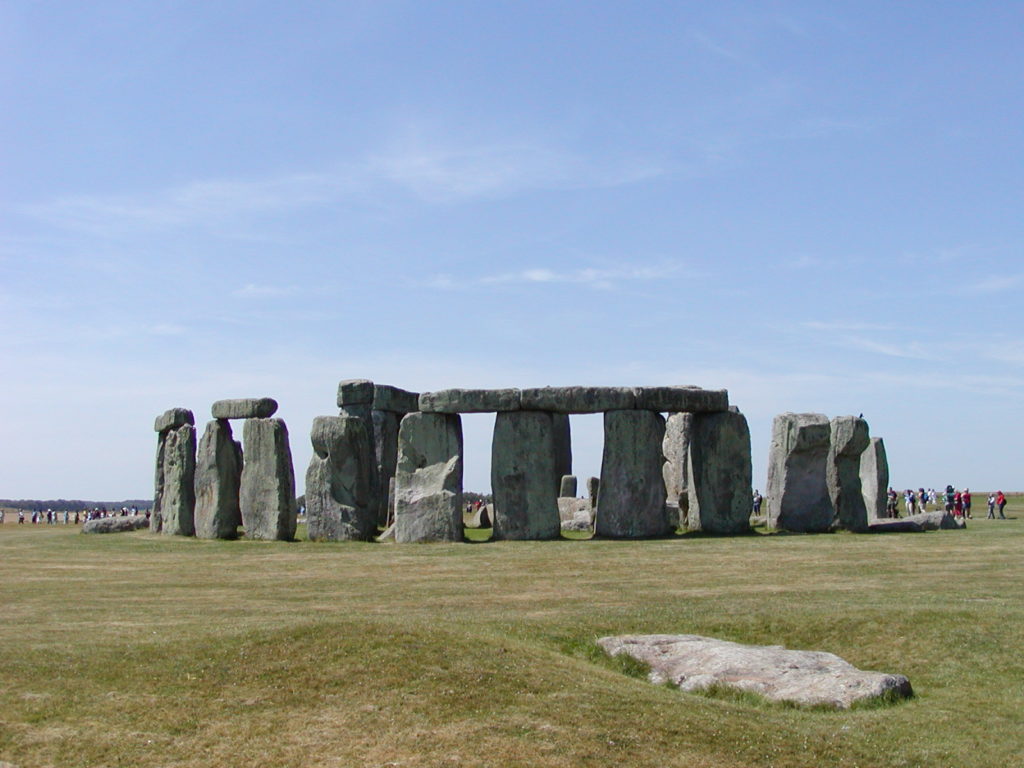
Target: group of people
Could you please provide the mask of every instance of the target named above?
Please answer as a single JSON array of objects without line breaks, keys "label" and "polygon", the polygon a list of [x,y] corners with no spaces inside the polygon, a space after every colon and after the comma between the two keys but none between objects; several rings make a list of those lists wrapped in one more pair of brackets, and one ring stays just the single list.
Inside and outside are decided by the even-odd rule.
[{"label": "group of people", "polygon": [[[941,492],[931,489],[919,488],[916,492],[912,489],[906,489],[902,494],[907,516],[928,511],[930,505],[944,504],[945,511],[959,518],[972,519],[972,496],[968,487],[958,491],[951,485],[947,485],[945,491]],[[990,493],[987,499],[988,511],[988,519],[995,519],[995,511],[998,507],[999,519],[1005,519],[1004,511],[1007,501],[1004,493],[1000,490],[994,493]],[[887,516],[893,518],[899,517],[899,504],[900,494],[890,486],[887,496]]]},{"label": "group of people", "polygon": [[[66,525],[71,524],[77,525],[90,520],[109,517],[135,515],[139,514],[138,508],[134,506],[130,507],[125,506],[117,510],[108,510],[104,507],[71,512],[67,510],[61,512],[50,509],[43,511],[34,509],[30,516],[30,522],[34,525],[40,524],[53,525],[62,524]],[[24,510],[18,510],[18,524],[26,524],[26,515]],[[5,522],[5,511],[0,509],[0,525]],[[147,509],[146,514],[150,514]]]}]

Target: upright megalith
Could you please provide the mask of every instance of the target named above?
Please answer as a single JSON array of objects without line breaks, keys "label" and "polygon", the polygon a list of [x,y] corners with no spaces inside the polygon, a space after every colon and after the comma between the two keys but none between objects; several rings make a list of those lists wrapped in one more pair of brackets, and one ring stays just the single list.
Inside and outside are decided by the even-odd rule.
[{"label": "upright megalith", "polygon": [[671,531],[665,503],[666,496],[662,468],[662,445],[665,429],[665,420],[659,413],[645,410],[614,410],[604,413],[604,445],[601,470],[599,503],[595,531],[597,535],[620,538],[638,538],[664,535]]},{"label": "upright megalith", "polygon": [[[360,419],[365,427],[365,439],[371,455],[376,455],[375,440],[376,429],[373,410],[377,387],[370,379],[353,379],[339,381],[337,396],[337,404],[340,416]],[[382,496],[382,482],[376,460],[370,468],[369,484],[370,506],[379,514]]]},{"label": "upright megalith", "polygon": [[870,443],[860,457],[860,478],[863,496],[869,523],[886,517],[887,495],[889,480],[889,472],[886,452],[882,438],[870,438]]},{"label": "upright megalith", "polygon": [[243,437],[244,462],[240,486],[240,507],[246,537],[251,539],[274,540],[293,540],[296,528],[295,480],[287,428],[283,420],[276,418],[249,418],[244,422]]},{"label": "upright megalith", "polygon": [[371,471],[375,461],[369,446],[364,422],[359,418],[322,416],[315,419],[311,430],[311,440],[314,452],[306,474],[306,500],[308,535],[311,540],[371,540],[377,533],[377,508],[371,494]]},{"label": "upright megalith", "polygon": [[241,476],[243,465],[243,454],[241,444],[234,440],[230,422],[225,419],[216,419],[209,422],[199,443],[196,462],[195,485],[195,531],[197,537],[211,539],[232,539],[237,537],[237,529],[242,523],[239,497]]},{"label": "upright megalith", "polygon": [[768,527],[797,532],[824,532],[832,529],[834,510],[826,479],[826,468],[831,440],[831,426],[825,414],[788,412],[776,416],[773,422],[766,493]]},{"label": "upright megalith", "polygon": [[687,525],[688,515],[689,462],[688,455],[694,414],[686,412],[669,413],[666,422],[665,434],[662,445],[664,459],[663,474],[666,491],[666,502],[671,524],[677,527]]},{"label": "upright megalith", "polygon": [[372,414],[373,437],[377,478],[380,489],[377,505],[379,525],[389,526],[392,507],[391,501],[392,495],[390,490],[395,476],[397,460],[398,436],[401,419],[408,413],[417,411],[419,394],[388,385],[375,384],[372,406]]},{"label": "upright megalith", "polygon": [[557,470],[555,439],[551,414],[539,411],[501,411],[496,416],[492,442],[491,481],[494,504],[493,526],[495,539],[533,540],[558,538],[560,534],[560,522],[557,490],[551,480]]},{"label": "upright megalith", "polygon": [[578,486],[577,478],[573,475],[564,475],[561,477],[558,497],[563,498],[575,498],[577,494]]},{"label": "upright megalith", "polygon": [[586,483],[587,498],[589,505],[590,512],[592,513],[597,509],[600,484],[599,478],[595,477],[589,477]]},{"label": "upright megalith", "polygon": [[158,435],[154,493],[154,504],[150,520],[151,530],[171,535],[190,535],[194,534],[196,438],[193,412],[184,408],[175,408],[167,411],[155,420],[154,428]]},{"label": "upright megalith", "polygon": [[868,448],[870,441],[868,424],[864,419],[851,416],[833,418],[830,425],[831,441],[826,467],[826,480],[834,511],[834,526],[853,531],[866,531],[868,524],[868,515],[862,490],[860,475],[862,453]]},{"label": "upright megalith", "polygon": [[561,481],[564,476],[572,474],[572,459],[570,418],[568,414],[550,412],[551,416],[555,450],[555,472],[554,483],[556,490],[560,496]]},{"label": "upright megalith", "polygon": [[750,433],[745,416],[736,410],[722,412],[694,414],[688,453],[689,468],[688,501],[688,528],[719,534],[734,534],[748,531],[751,512],[751,483],[752,475]]},{"label": "upright megalith", "polygon": [[463,520],[462,516],[463,444],[461,420],[457,414],[443,413],[409,413],[401,422],[395,483],[395,539],[397,543],[440,541],[461,541],[463,537]]}]

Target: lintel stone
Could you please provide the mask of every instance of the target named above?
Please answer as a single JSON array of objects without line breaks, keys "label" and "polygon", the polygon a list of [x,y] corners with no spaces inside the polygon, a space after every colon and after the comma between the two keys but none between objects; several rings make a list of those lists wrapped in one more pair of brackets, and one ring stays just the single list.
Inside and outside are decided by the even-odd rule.
[{"label": "lintel stone", "polygon": [[353,379],[339,381],[336,404],[340,408],[347,405],[372,404],[375,398],[375,385],[371,380],[363,379]]},{"label": "lintel stone", "polygon": [[191,425],[195,425],[194,416],[191,410],[181,407],[175,407],[166,411],[155,419],[154,427],[154,431],[158,433],[163,433],[169,430],[178,428],[186,424]]},{"label": "lintel stone", "polygon": [[635,389],[631,387],[601,387],[570,386],[566,387],[547,387],[526,389],[522,390],[521,407],[525,410],[538,410],[573,414],[596,413],[617,410],[633,410],[636,406],[636,396]]},{"label": "lintel stone", "polygon": [[419,411],[419,393],[407,391],[394,386],[378,384],[374,386],[373,405],[373,410],[404,414]]},{"label": "lintel stone", "polygon": [[693,386],[674,385],[670,386],[636,387],[636,408],[642,410],[650,410],[662,412],[677,412],[700,413],[719,412],[728,410],[729,406],[727,390],[708,390]]},{"label": "lintel stone", "polygon": [[214,402],[211,409],[212,417],[216,419],[232,419],[269,418],[278,410],[278,403],[273,398],[265,397],[263,398],[227,399]]},{"label": "lintel stone", "polygon": [[513,411],[520,410],[520,389],[451,389],[422,393],[418,399],[419,411],[426,413],[479,413]]}]

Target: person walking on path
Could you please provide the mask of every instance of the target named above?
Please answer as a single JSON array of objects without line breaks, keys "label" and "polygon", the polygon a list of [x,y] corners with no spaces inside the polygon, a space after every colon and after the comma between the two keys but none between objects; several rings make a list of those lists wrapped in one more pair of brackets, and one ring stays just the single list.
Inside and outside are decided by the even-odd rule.
[{"label": "person walking on path", "polygon": [[988,510],[988,514],[986,519],[995,519],[994,511],[996,502],[994,494],[990,492],[987,499]]},{"label": "person walking on path", "polygon": [[952,485],[947,485],[945,493],[945,508],[946,512],[953,513],[954,511],[955,495],[954,490]]},{"label": "person walking on path", "polygon": [[969,489],[965,487],[964,491],[962,493],[963,510],[965,518],[972,519],[971,508],[971,495]]},{"label": "person walking on path", "polygon": [[998,507],[999,515],[999,519],[1006,519],[1004,513],[1004,509],[1007,502],[1004,494],[1001,490],[997,492],[996,503]]}]

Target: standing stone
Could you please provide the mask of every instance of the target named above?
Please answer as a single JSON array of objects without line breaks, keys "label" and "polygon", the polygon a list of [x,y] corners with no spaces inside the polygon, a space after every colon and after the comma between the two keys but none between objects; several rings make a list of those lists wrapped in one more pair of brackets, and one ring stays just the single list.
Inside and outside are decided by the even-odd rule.
[{"label": "standing stone", "polygon": [[869,523],[877,520],[886,518],[887,492],[889,481],[889,473],[886,452],[882,438],[871,438],[868,448],[862,453],[860,461],[860,477],[865,506]]},{"label": "standing stone", "polygon": [[809,413],[797,414],[788,412],[776,416],[773,423],[766,492],[767,521],[769,527],[797,532],[824,532],[830,530],[834,517],[834,510],[826,480],[826,467],[831,439],[831,428],[828,418],[822,414]]},{"label": "standing stone", "polygon": [[463,463],[462,457],[463,443],[461,420],[457,414],[431,413],[411,413],[404,417],[400,426],[395,484],[395,540],[399,543],[437,541],[463,541],[462,495]]},{"label": "standing stone", "polygon": [[578,490],[578,485],[577,478],[572,475],[563,475],[561,479],[559,492],[558,496],[561,498],[575,498]]},{"label": "standing stone", "polygon": [[552,415],[541,411],[510,411],[497,413],[492,441],[491,482],[494,497],[493,534],[495,539],[518,540],[554,539],[560,537],[560,522],[556,489],[551,481],[556,471],[555,440]]},{"label": "standing stone", "polygon": [[666,503],[671,524],[675,527],[688,525],[688,508],[689,466],[688,455],[694,414],[684,412],[670,413],[666,421],[665,436],[662,445],[664,458],[663,473],[667,497]]},{"label": "standing stone", "polygon": [[[394,478],[397,464],[398,436],[402,416],[394,411],[372,410],[372,417],[374,450],[377,480],[382,491],[386,486],[390,489],[390,485]],[[377,524],[386,526],[389,512],[390,490],[388,495],[382,492],[377,494]]]},{"label": "standing stone", "polygon": [[604,413],[604,443],[600,483],[600,500],[596,523],[596,535],[620,538],[637,538],[665,535],[671,531],[665,503],[666,496],[662,468],[662,445],[665,429],[665,420],[659,413],[645,410],[615,410]]},{"label": "standing stone", "polygon": [[234,440],[229,420],[214,420],[209,422],[199,443],[196,463],[195,486],[196,505],[195,510],[195,529],[197,537],[209,539],[233,539],[237,537],[237,527],[242,524],[239,496],[243,459],[241,444]]},{"label": "standing stone", "polygon": [[752,475],[750,433],[745,416],[735,410],[708,414],[694,414],[689,451],[688,523],[690,528],[716,534],[734,534],[748,531],[752,505]]},{"label": "standing stone", "polygon": [[276,418],[246,420],[243,431],[244,461],[240,486],[240,506],[246,537],[251,539],[274,540],[293,540],[296,528],[295,480],[287,428],[283,420]]},{"label": "standing stone", "polygon": [[184,424],[176,429],[172,429],[165,433],[166,437],[163,453],[163,485],[160,503],[160,529],[163,534],[189,536],[194,534],[195,491],[194,487],[196,460],[196,434],[194,426],[190,424]]},{"label": "standing stone", "polygon": [[[350,402],[339,405],[339,416],[344,417],[357,418],[363,422],[366,432],[367,449],[371,455],[376,456],[376,431],[374,415],[371,402]],[[352,387],[346,392],[349,399],[373,398],[374,384],[366,380],[354,380],[349,382],[344,381],[340,383],[338,397],[339,404],[345,397],[345,386]],[[378,465],[375,460],[370,470],[370,482],[371,508],[378,510],[382,495],[382,479],[378,469]]]},{"label": "standing stone", "polygon": [[194,425],[194,416],[191,410],[181,407],[176,407],[166,411],[155,419],[154,429],[158,434],[158,441],[155,465],[154,486],[154,501],[150,518],[150,530],[157,532],[162,531],[162,517],[161,510],[165,485],[165,467],[166,443],[169,432],[176,430],[185,425]]},{"label": "standing stone", "polygon": [[591,513],[593,513],[597,510],[600,483],[599,478],[595,477],[589,477],[586,483],[587,496]]},{"label": "standing stone", "polygon": [[375,460],[370,450],[364,422],[358,418],[321,416],[314,420],[311,432],[311,439],[314,451],[306,476],[306,502],[309,539],[314,540],[371,540],[377,532],[377,508],[371,506],[370,477]]},{"label": "standing stone", "polygon": [[860,475],[861,455],[870,444],[868,424],[864,419],[851,416],[835,417],[831,422],[831,442],[826,467],[826,476],[829,494],[834,510],[834,526],[853,531],[866,531],[868,524],[868,515],[862,490]]},{"label": "standing stone", "polygon": [[551,414],[555,448],[555,472],[554,483],[556,491],[560,493],[562,476],[572,475],[571,428],[569,414],[553,413]]}]

